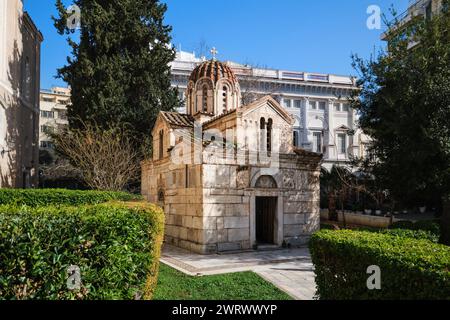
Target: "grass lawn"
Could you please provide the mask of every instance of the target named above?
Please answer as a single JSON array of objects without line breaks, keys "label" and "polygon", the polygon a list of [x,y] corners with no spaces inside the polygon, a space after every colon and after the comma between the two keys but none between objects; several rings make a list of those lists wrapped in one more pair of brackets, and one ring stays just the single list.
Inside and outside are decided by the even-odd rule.
[{"label": "grass lawn", "polygon": [[227,274],[210,276],[195,277],[186,275],[161,263],[160,267],[158,285],[154,296],[154,300],[291,300],[291,297],[263,279],[253,272],[244,272]]}]

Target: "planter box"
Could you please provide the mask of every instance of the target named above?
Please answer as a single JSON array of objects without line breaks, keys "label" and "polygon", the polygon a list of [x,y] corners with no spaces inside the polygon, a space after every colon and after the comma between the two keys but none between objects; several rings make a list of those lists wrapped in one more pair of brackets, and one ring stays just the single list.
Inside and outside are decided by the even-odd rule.
[{"label": "planter box", "polygon": [[321,209],[320,212],[320,216],[321,220],[329,220],[329,210],[327,209]]},{"label": "planter box", "polygon": [[[359,214],[351,212],[345,212],[345,222],[348,224],[378,228],[388,228],[391,223],[391,218],[389,217],[372,216]],[[344,215],[341,211],[338,214],[338,222],[344,222]]]}]

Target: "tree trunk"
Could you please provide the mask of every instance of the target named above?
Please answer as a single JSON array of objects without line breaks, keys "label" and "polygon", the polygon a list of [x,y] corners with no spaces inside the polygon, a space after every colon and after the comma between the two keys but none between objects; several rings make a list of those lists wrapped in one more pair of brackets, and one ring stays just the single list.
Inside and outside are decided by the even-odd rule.
[{"label": "tree trunk", "polygon": [[441,237],[440,241],[441,243],[446,245],[450,245],[450,196],[448,195],[443,198],[443,208],[441,220]]},{"label": "tree trunk", "polygon": [[331,192],[328,196],[328,203],[329,215],[329,219],[332,221],[338,221],[338,217],[336,207],[336,198],[334,194],[332,193]]}]

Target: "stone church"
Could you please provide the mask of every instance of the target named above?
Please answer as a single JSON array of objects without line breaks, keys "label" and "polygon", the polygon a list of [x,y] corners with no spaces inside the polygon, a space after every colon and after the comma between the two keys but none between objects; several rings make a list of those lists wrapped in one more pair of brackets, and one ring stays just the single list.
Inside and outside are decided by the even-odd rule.
[{"label": "stone church", "polygon": [[236,251],[268,247],[296,246],[306,244],[311,234],[319,228],[320,217],[319,206],[319,182],[321,155],[293,147],[293,117],[281,107],[279,103],[268,95],[247,105],[241,105],[241,92],[237,78],[229,66],[214,59],[199,64],[190,76],[186,95],[187,114],[171,112],[160,112],[152,132],[153,140],[153,158],[142,163],[142,194],[150,201],[158,204],[164,208],[166,215],[165,242],[197,253],[206,254],[228,251]]}]

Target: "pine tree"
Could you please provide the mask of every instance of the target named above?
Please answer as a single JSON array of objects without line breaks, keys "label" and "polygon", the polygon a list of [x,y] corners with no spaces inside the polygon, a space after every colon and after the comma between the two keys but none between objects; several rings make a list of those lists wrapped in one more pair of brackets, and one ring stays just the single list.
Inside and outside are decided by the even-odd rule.
[{"label": "pine tree", "polygon": [[[58,70],[58,77],[70,84],[72,91],[72,99],[68,109],[69,127],[78,128],[90,123],[106,128],[117,127],[126,127],[133,135],[133,142],[136,148],[144,146],[148,152],[152,127],[160,110],[173,110],[179,103],[176,89],[171,88],[169,63],[174,60],[175,52],[170,45],[170,38],[171,27],[164,24],[164,15],[168,7],[157,0],[75,0],[74,4],[81,8],[81,22],[79,30],[79,41],[74,41],[69,36],[68,42],[72,49],[72,56],[67,58],[67,65]],[[54,19],[55,26],[61,35],[71,35],[75,31],[67,27],[67,21],[70,16],[61,0],[57,0],[56,5],[60,16]]]}]

